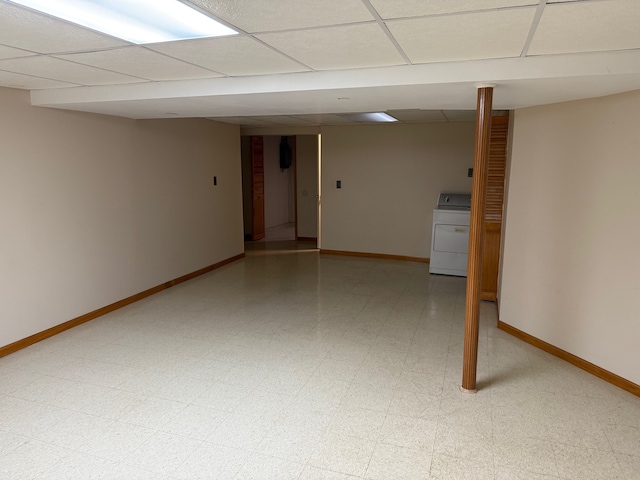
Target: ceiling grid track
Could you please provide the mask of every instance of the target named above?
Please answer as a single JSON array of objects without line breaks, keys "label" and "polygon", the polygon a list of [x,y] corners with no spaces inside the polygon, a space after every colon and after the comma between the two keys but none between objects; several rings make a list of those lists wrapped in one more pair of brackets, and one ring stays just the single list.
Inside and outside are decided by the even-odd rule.
[{"label": "ceiling grid track", "polygon": [[[139,47],[144,49],[155,54],[190,65],[195,67],[204,69],[210,71],[223,77],[229,76],[225,74],[202,65],[198,65],[198,64],[188,60],[181,59],[166,53],[148,48],[146,45],[140,45]],[[149,81],[155,81],[154,79]]]},{"label": "ceiling grid track", "polygon": [[532,42],[534,37],[548,0],[540,0],[540,1],[535,13],[530,30],[524,45],[520,57],[526,57],[528,53],[529,48]]},{"label": "ceiling grid track", "polygon": [[[256,37],[255,34],[251,34],[244,30],[202,8],[197,5],[192,3],[187,0],[177,0],[188,5],[201,13],[210,17],[224,25],[237,31],[239,35],[249,37],[273,51],[287,58],[297,64],[310,71],[315,71],[311,67],[277,49]],[[231,77],[232,76],[210,69],[209,70],[227,77]],[[166,55],[177,60],[184,61],[179,58]],[[198,66],[198,65],[192,63],[193,65]]]},{"label": "ceiling grid track", "polygon": [[369,11],[374,17],[377,23],[383,31],[407,64],[412,65],[413,63],[404,51],[387,26],[375,8],[371,4],[369,0],[362,0],[363,3]]},{"label": "ceiling grid track", "polygon": [[273,51],[283,56],[297,64],[303,67],[309,71],[317,71],[304,63],[274,47],[253,35],[247,35],[259,43]]},{"label": "ceiling grid track", "polygon": [[319,30],[324,30],[331,29],[337,27],[346,27],[353,26],[374,24],[375,22],[372,20],[367,20],[365,21],[361,21],[349,22],[334,24],[321,25],[279,29],[280,30],[267,30],[255,31],[250,35],[263,35],[275,33],[282,33],[301,32]]},{"label": "ceiling grid track", "polygon": [[[232,24],[195,4],[187,0],[177,0],[180,2],[199,12],[203,15],[210,17],[221,24],[238,32],[238,35],[254,37],[245,31]],[[168,58],[192,65],[199,68],[203,68],[212,72],[220,75],[223,77],[229,77],[229,75],[195,63],[185,60],[179,58],[160,51],[155,50],[148,48],[144,44],[140,46],[151,52],[162,55]]]}]

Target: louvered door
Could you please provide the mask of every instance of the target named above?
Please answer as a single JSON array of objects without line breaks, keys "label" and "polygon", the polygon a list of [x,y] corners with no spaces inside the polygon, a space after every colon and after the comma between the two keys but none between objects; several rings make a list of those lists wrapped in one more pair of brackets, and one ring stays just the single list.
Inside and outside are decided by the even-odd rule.
[{"label": "louvered door", "polygon": [[488,162],[488,175],[485,208],[481,299],[486,300],[496,301],[500,254],[505,183],[507,145],[509,118],[508,114],[503,116],[492,116],[492,123],[490,145],[490,152]]}]

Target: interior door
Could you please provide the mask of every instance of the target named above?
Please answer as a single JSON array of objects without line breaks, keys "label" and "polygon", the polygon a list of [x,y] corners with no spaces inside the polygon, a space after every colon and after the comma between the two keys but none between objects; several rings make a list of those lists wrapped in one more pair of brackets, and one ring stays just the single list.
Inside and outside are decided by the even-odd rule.
[{"label": "interior door", "polygon": [[264,191],[264,167],[263,144],[263,136],[251,136],[250,140],[251,144],[251,180],[252,202],[252,240],[258,240],[265,237]]},{"label": "interior door", "polygon": [[507,145],[509,121],[509,115],[492,117],[491,127],[490,150],[488,161],[488,171],[487,188],[485,204],[484,230],[482,270],[481,300],[497,301],[497,292],[499,268],[501,239],[506,168]]}]

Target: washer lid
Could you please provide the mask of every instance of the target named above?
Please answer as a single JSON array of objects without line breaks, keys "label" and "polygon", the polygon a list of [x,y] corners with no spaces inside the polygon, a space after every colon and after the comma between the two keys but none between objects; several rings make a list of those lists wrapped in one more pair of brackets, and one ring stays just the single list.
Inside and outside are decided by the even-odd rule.
[{"label": "washer lid", "polygon": [[470,210],[471,206],[471,194],[442,193],[439,195],[437,207],[438,209],[461,210]]}]

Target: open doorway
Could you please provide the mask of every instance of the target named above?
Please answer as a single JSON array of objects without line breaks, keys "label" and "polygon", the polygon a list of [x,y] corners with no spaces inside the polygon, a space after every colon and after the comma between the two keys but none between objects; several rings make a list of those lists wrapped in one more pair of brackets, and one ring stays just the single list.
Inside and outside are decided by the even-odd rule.
[{"label": "open doorway", "polygon": [[[319,165],[320,161],[319,142],[319,135],[298,135],[294,136],[243,136],[241,142],[243,186],[243,209],[245,240],[255,242],[302,242],[307,244],[307,248],[317,248],[319,225]],[[290,166],[283,156],[283,144],[289,147],[290,155]]]}]

